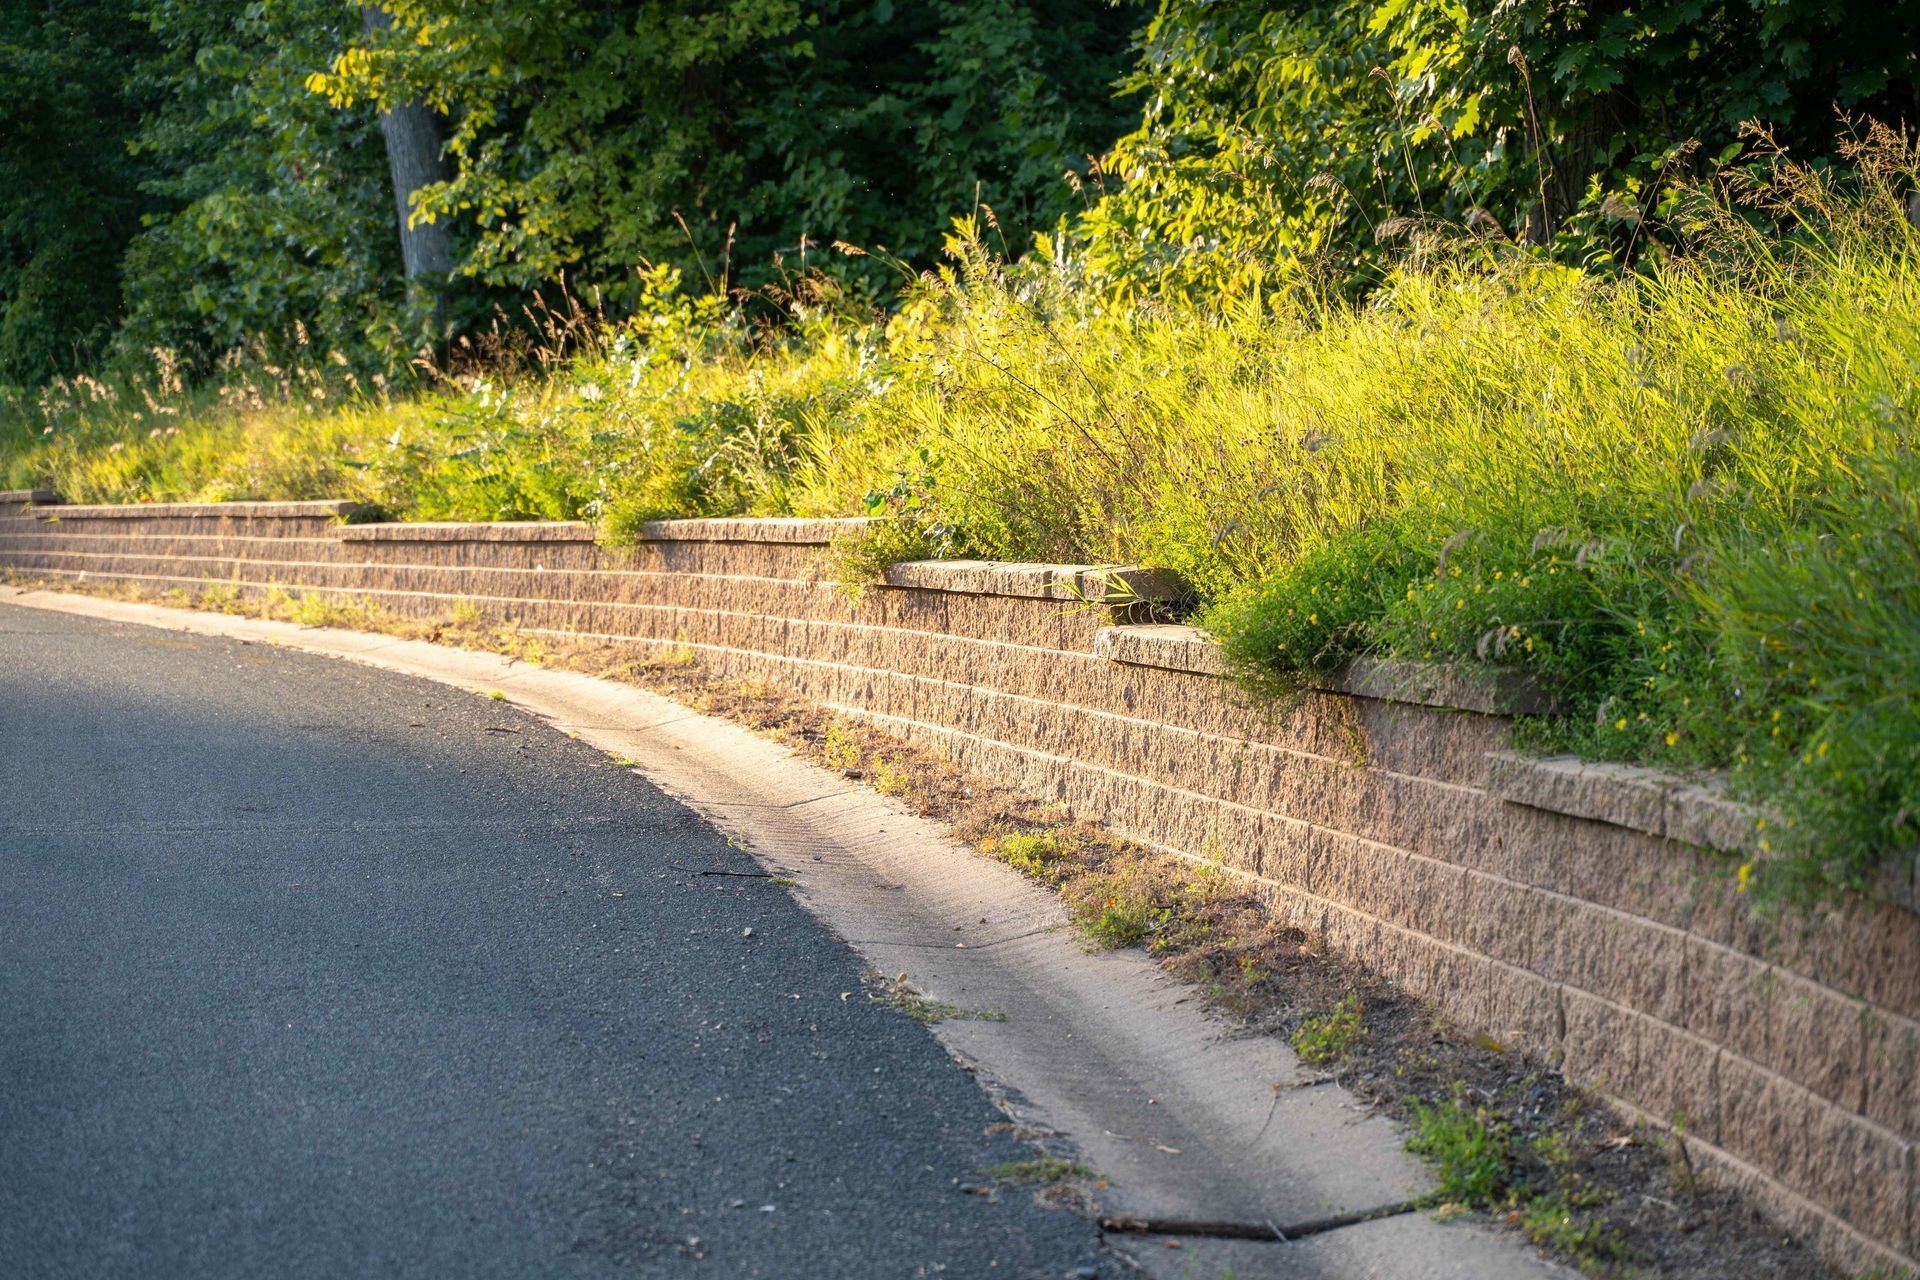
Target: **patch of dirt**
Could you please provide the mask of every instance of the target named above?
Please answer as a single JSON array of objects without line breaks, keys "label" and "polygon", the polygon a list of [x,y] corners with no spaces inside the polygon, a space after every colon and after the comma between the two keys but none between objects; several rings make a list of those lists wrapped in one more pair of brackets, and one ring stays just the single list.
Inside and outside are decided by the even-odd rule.
[{"label": "patch of dirt", "polygon": [[[727,680],[705,672],[690,649],[638,657],[598,645],[568,644],[469,619],[419,623],[351,607],[324,622],[493,652],[643,687],[765,734],[849,778],[876,786],[991,855],[1058,891],[1093,945],[1140,945],[1255,1034],[1294,1036],[1356,995],[1363,1028],[1326,1074],[1401,1122],[1417,1123],[1420,1110],[1452,1102],[1503,1135],[1509,1155],[1499,1193],[1472,1207],[1528,1235],[1549,1252],[1595,1275],[1698,1280],[1837,1280],[1841,1276],[1740,1197],[1694,1171],[1684,1137],[1623,1120],[1594,1096],[1569,1086],[1551,1064],[1516,1053],[1446,1022],[1419,1000],[1328,950],[1301,930],[1279,927],[1243,881],[1227,871],[1143,849],[1006,786],[964,773],[943,759],[753,679]],[[89,583],[88,593],[318,623],[327,610],[299,600],[246,601],[224,592],[202,599]],[[71,591],[71,583],[37,583],[12,574],[11,581]],[[1468,1206],[1440,1205],[1441,1214],[1465,1212]]]}]

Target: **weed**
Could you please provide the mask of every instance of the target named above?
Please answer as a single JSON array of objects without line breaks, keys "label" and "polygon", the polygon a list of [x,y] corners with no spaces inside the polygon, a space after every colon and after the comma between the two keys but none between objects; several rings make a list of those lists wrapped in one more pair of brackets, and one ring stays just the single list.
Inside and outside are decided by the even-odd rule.
[{"label": "weed", "polygon": [[1086,937],[1098,947],[1114,949],[1139,945],[1147,941],[1157,925],[1164,922],[1170,914],[1163,909],[1156,909],[1151,900],[1110,883],[1108,892],[1102,897],[1096,888],[1093,896],[1076,908],[1075,917]]},{"label": "weed", "polygon": [[913,782],[911,774],[889,762],[883,757],[875,755],[870,780],[871,785],[882,794],[892,796],[904,795],[912,788]]},{"label": "weed", "polygon": [[930,999],[907,984],[904,973],[892,983],[882,980],[869,983],[869,1000],[900,1010],[914,1020],[925,1025],[931,1025],[950,1020],[1006,1022],[1006,1015],[999,1011],[969,1009]]},{"label": "weed", "polygon": [[852,774],[860,770],[863,760],[863,756],[858,738],[852,728],[843,722],[836,720],[827,726],[821,751],[822,758],[830,767]]},{"label": "weed", "polygon": [[1084,1181],[1093,1177],[1091,1170],[1073,1161],[1056,1157],[1041,1157],[1028,1160],[1010,1162],[980,1170],[980,1175],[1001,1183],[1020,1186],[1039,1186],[1072,1181]]},{"label": "weed", "polygon": [[1489,1205],[1505,1197],[1513,1164],[1512,1137],[1508,1126],[1486,1109],[1468,1107],[1462,1092],[1433,1104],[1415,1103],[1413,1109],[1413,1132],[1406,1142],[1409,1150],[1433,1159],[1439,1179],[1436,1194],[1443,1199],[1479,1206]]},{"label": "weed", "polygon": [[881,582],[888,567],[904,561],[938,558],[944,548],[916,522],[900,519],[875,520],[861,532],[842,534],[834,539],[824,557],[827,574],[850,603],[863,601],[872,587]]},{"label": "weed", "polygon": [[1357,993],[1349,993],[1334,1009],[1325,1014],[1306,1019],[1292,1037],[1293,1047],[1303,1060],[1314,1066],[1326,1066],[1345,1058],[1356,1044],[1366,1033],[1361,1003]]},{"label": "weed", "polygon": [[1040,831],[1036,832],[1016,832],[983,838],[979,844],[981,851],[1033,878],[1054,885],[1077,867],[1072,860],[1074,846],[1058,832]]},{"label": "weed", "polygon": [[1619,1237],[1604,1224],[1580,1213],[1579,1206],[1560,1195],[1550,1193],[1524,1199],[1516,1210],[1521,1228],[1538,1244],[1561,1251],[1591,1268],[1629,1260],[1630,1254]]},{"label": "weed", "polygon": [[1213,940],[1212,903],[1235,897],[1235,889],[1223,871],[1174,858],[1123,860],[1110,870],[1095,871],[1062,880],[1059,884],[1074,920],[1088,940],[1103,949],[1143,945],[1156,954],[1180,952],[1202,946]]},{"label": "weed", "polygon": [[234,585],[218,583],[208,583],[201,590],[195,604],[197,608],[228,614],[244,612],[244,601],[240,589]]},{"label": "weed", "polygon": [[297,596],[290,596],[276,589],[270,601],[276,606],[270,614],[303,626],[378,629],[380,608],[367,598],[350,599],[319,592],[305,592]]},{"label": "weed", "polygon": [[[1604,1193],[1580,1183],[1571,1149],[1561,1137],[1550,1133],[1526,1149],[1509,1125],[1486,1106],[1468,1106],[1464,1089],[1457,1089],[1452,1096],[1431,1104],[1415,1102],[1412,1107],[1413,1131],[1407,1141],[1408,1149],[1431,1159],[1440,1181],[1434,1195],[1441,1201],[1506,1212],[1508,1219],[1539,1243],[1562,1251],[1592,1269],[1628,1260],[1629,1251],[1615,1230],[1585,1211],[1605,1201]],[[1524,1148],[1548,1171],[1547,1185],[1536,1185],[1518,1174]]]},{"label": "weed", "polygon": [[503,702],[508,701],[508,695],[503,691],[498,689],[494,689],[487,692],[485,696],[491,700]]}]

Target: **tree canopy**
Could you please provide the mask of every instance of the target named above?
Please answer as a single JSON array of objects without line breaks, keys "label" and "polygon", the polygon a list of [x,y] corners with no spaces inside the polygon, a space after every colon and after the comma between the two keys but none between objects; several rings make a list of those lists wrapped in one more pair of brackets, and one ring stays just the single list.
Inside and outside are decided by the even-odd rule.
[{"label": "tree canopy", "polygon": [[1088,221],[1095,263],[1108,278],[1138,289],[1184,292],[1240,288],[1281,277],[1311,257],[1343,279],[1370,276],[1383,247],[1420,222],[1479,223],[1584,263],[1616,254],[1675,181],[1742,152],[1742,123],[1758,122],[1803,160],[1831,154],[1846,112],[1896,123],[1920,120],[1920,7],[1814,0],[1312,0],[1280,6],[1257,0],[1164,0],[1143,34],[1127,87],[1144,102],[1140,125],[1119,142],[1108,162],[1119,189]]}]

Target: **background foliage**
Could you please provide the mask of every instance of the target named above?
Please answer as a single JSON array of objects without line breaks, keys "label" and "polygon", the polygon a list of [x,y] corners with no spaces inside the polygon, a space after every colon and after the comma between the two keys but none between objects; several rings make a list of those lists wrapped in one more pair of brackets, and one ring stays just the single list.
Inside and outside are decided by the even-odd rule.
[{"label": "background foliage", "polygon": [[122,254],[153,202],[140,189],[143,167],[127,149],[152,98],[147,85],[129,80],[130,72],[156,48],[152,35],[135,18],[133,0],[60,0],[51,4],[0,5],[0,201],[0,384],[28,384],[89,368],[118,325]]},{"label": "background foliage", "polygon": [[[1532,243],[1565,263],[1622,263],[1673,247],[1672,190],[1735,154],[1741,121],[1760,120],[1800,159],[1831,156],[1837,109],[1897,120],[1919,115],[1920,8],[1820,0],[1512,0],[1468,7],[1453,0],[1162,0],[1154,11],[1110,0],[650,0],[391,0],[392,25],[370,32],[349,0],[54,0],[1,15],[0,380],[26,386],[95,364],[113,341],[123,366],[162,346],[193,374],[235,349],[310,344],[394,375],[425,345],[443,340],[402,289],[376,107],[423,99],[438,110],[452,177],[422,194],[417,215],[451,224],[460,263],[445,316],[467,331],[559,282],[622,312],[645,292],[635,268],[663,262],[715,287],[767,285],[820,266],[883,300],[893,289],[887,258],[929,267],[949,219],[985,206],[1011,254],[1044,231],[1047,250],[1113,296],[1203,299],[1296,286],[1364,290],[1441,224]],[[891,255],[835,257],[836,240]]]},{"label": "background foliage", "polygon": [[759,285],[823,264],[867,288],[892,288],[878,260],[837,257],[830,246],[841,240],[930,266],[948,218],[990,204],[1015,248],[1074,207],[1065,175],[1117,137],[1132,110],[1113,98],[1138,12],[1101,1],[680,0],[676,3],[394,0],[391,30],[365,31],[360,5],[339,0],[52,0],[0,13],[0,384],[26,386],[94,367],[111,351],[121,369],[142,365],[157,346],[191,377],[238,350],[283,363],[303,344],[393,376],[431,339],[428,314],[408,311],[376,106],[423,99],[439,109],[453,177],[425,194],[420,213],[451,222],[461,260],[448,314],[468,330],[558,284],[621,311],[645,293],[635,269],[650,261],[682,267],[693,279]]},{"label": "background foliage", "polygon": [[169,348],[191,373],[251,344],[271,362],[298,359],[302,345],[384,369],[402,365],[425,337],[423,318],[407,316],[385,153],[371,109],[337,110],[305,88],[306,76],[360,30],[360,10],[341,0],[148,0],[142,13],[160,47],[135,73],[154,86],[156,97],[131,145],[145,172],[143,190],[159,205],[126,251],[121,346],[131,357]]},{"label": "background foliage", "polygon": [[1124,127],[1110,87],[1120,73],[1131,14],[1094,0],[1040,6],[1019,0],[894,4],[889,0],[728,0],[720,4],[496,3],[482,13],[444,0],[398,0],[394,30],[373,47],[348,50],[315,85],[338,102],[428,100],[458,124],[448,139],[456,174],[421,202],[426,213],[472,225],[468,271],[492,283],[527,288],[571,272],[576,290],[587,284],[631,297],[639,262],[687,262],[697,249],[716,278],[730,257],[736,278],[750,285],[768,281],[776,258],[814,266],[838,239],[927,263],[948,217],[990,201],[1017,243],[1064,212],[1069,193],[1060,176]]},{"label": "background foliage", "polygon": [[1902,5],[1851,5],[1828,0],[1517,0],[1470,5],[1454,0],[1317,0],[1280,6],[1250,0],[1164,0],[1142,37],[1139,61],[1127,84],[1145,102],[1141,124],[1115,147],[1107,168],[1125,184],[1091,215],[1087,229],[1096,268],[1126,291],[1190,295],[1284,285],[1303,264],[1319,267],[1318,280],[1352,288],[1376,283],[1385,251],[1428,223],[1443,222],[1549,246],[1562,261],[1587,262],[1626,254],[1644,217],[1660,212],[1674,180],[1703,174],[1740,151],[1740,123],[1762,120],[1803,160],[1831,154],[1837,109],[1895,120],[1919,118],[1920,9]]}]

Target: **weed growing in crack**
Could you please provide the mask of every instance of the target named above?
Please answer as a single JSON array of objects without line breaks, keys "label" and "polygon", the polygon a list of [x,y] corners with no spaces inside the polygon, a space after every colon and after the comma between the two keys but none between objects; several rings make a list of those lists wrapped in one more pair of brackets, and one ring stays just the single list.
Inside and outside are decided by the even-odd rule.
[{"label": "weed growing in crack", "polygon": [[949,1020],[964,1021],[1006,1022],[1006,1014],[996,1010],[969,1009],[932,999],[898,982],[869,990],[870,1001],[897,1009],[922,1025],[934,1025]]},{"label": "weed growing in crack", "polygon": [[1033,1159],[1011,1162],[979,1170],[979,1174],[1000,1183],[1019,1186],[1039,1186],[1090,1179],[1093,1175],[1091,1170],[1075,1162],[1060,1157],[1042,1157]]}]

